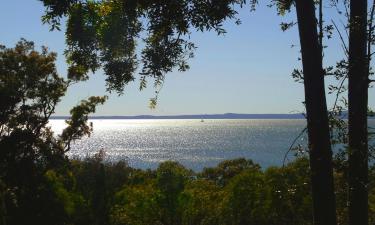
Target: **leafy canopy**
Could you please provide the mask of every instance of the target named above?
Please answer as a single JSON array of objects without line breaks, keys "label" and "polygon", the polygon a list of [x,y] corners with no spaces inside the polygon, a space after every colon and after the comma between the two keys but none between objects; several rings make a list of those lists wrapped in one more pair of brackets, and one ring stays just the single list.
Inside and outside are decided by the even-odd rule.
[{"label": "leafy canopy", "polygon": [[[190,40],[190,35],[193,30],[200,31],[208,31],[213,30],[220,34],[226,33],[222,26],[225,20],[235,18],[238,6],[242,7],[246,0],[157,0],[150,1],[142,0],[102,0],[98,1],[80,0],[42,0],[46,8],[46,12],[42,19],[44,23],[48,23],[52,29],[60,29],[61,18],[67,17],[66,39],[67,47],[65,54],[69,65],[68,77],[73,80],[80,81],[88,79],[89,71],[94,72],[101,68],[105,70],[107,90],[122,94],[124,90],[124,86],[135,79],[135,75],[139,70],[141,90],[147,86],[147,78],[152,78],[157,89],[155,98],[150,100],[152,105],[156,103],[157,94],[164,80],[166,74],[176,68],[180,71],[186,71],[189,67],[186,61],[194,56],[195,45]],[[250,0],[252,7],[256,4],[257,0]]]},{"label": "leafy canopy", "polygon": [[[64,79],[58,75],[55,64],[56,54],[43,47],[41,52],[35,50],[34,43],[21,39],[13,49],[0,46],[0,173],[0,195],[1,207],[6,209],[7,214],[6,221],[10,224],[65,224],[64,222],[72,212],[73,207],[69,199],[75,197],[67,192],[60,183],[60,178],[65,176],[64,168],[68,165],[65,152],[69,150],[71,142],[85,135],[89,135],[92,128],[87,122],[89,113],[95,112],[96,105],[104,103],[106,97],[91,97],[72,109],[70,118],[67,122],[68,126],[60,136],[55,136],[48,125],[49,118],[55,111],[55,107],[64,95],[71,82]],[[61,203],[60,199],[70,197]]]}]

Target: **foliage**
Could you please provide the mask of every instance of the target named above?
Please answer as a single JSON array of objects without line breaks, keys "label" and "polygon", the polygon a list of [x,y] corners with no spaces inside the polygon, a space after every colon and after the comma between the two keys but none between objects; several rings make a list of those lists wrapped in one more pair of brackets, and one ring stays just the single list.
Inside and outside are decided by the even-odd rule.
[{"label": "foliage", "polygon": [[159,213],[160,209],[157,203],[157,194],[151,185],[137,185],[133,186],[126,187],[118,193],[116,195],[116,202],[112,209],[111,214],[111,224],[118,225],[122,224],[137,225],[160,224],[164,224],[160,222],[160,217]]},{"label": "foliage", "polygon": [[[107,164],[102,161],[95,161],[95,167],[86,167],[93,164],[93,159],[87,159],[83,161],[74,161],[73,166],[73,175],[77,181],[86,177],[85,181],[77,182],[78,192],[86,202],[91,202],[94,195],[87,194],[101,188],[104,183],[86,182],[94,177],[98,166],[104,168],[104,180],[116,174],[123,172],[122,185],[115,184],[111,186],[107,181],[104,188],[113,190],[106,193],[105,212],[109,213],[109,221],[101,224],[152,224],[211,225],[221,224],[226,225],[254,224],[261,225],[287,225],[312,224],[312,202],[308,159],[301,158],[283,167],[272,167],[262,171],[258,166],[234,172],[225,185],[217,183],[215,177],[209,178],[202,175],[206,172],[195,173],[174,162],[165,162],[160,164],[159,168],[154,171],[133,169],[129,167],[118,167],[116,163]],[[346,189],[344,174],[339,171],[335,172],[337,200],[337,208],[340,224],[347,224]],[[103,215],[92,211],[97,205],[86,205],[90,220],[86,224],[97,224],[95,221]],[[370,186],[370,214],[373,222],[374,207],[373,185]],[[221,164],[233,164],[233,162],[245,162],[244,158],[225,161]],[[220,170],[220,165],[206,170],[216,171]],[[375,174],[371,172],[370,179],[373,183]],[[87,171],[81,175],[82,168]]]},{"label": "foliage", "polygon": [[[23,39],[13,48],[0,47],[0,96],[1,100],[0,121],[0,178],[6,187],[5,198],[5,203],[11,223],[24,224],[30,220],[43,224],[61,212],[61,206],[51,204],[51,207],[46,207],[47,199],[54,198],[52,193],[48,191],[47,182],[44,175],[49,169],[61,166],[65,161],[62,149],[54,139],[50,130],[46,127],[48,119],[53,112],[56,104],[64,94],[67,86],[66,82],[57,75],[54,63],[56,55],[43,48],[41,53],[34,50],[34,44]],[[42,219],[41,214],[47,215]]]},{"label": "foliage", "polygon": [[205,179],[195,179],[189,181],[185,187],[184,191],[181,194],[180,200],[180,204],[183,206],[181,210],[181,224],[186,225],[215,225],[220,223],[222,217],[221,213],[223,205],[221,201],[224,195],[224,192],[222,188],[216,185],[213,181]]},{"label": "foliage", "polygon": [[[310,190],[311,188],[310,184],[309,165],[308,160],[298,160],[282,168],[271,167],[267,169],[265,173],[267,186],[271,188],[267,191],[271,196],[271,200],[268,204],[268,216],[272,222],[271,224],[311,224],[312,220],[312,202]],[[293,206],[298,205],[298,208]]]},{"label": "foliage", "polygon": [[0,46],[0,171],[2,220],[8,224],[65,224],[74,213],[75,209],[80,203],[80,197],[70,193],[74,187],[68,168],[69,163],[65,154],[71,141],[89,133],[87,122],[87,114],[95,111],[95,106],[99,103],[103,103],[104,99],[99,97],[93,97],[86,101],[72,110],[72,117],[68,122],[68,126],[61,136],[54,136],[48,125],[49,118],[54,112],[56,106],[64,94],[70,82],[66,81],[57,74],[55,64],[56,54],[49,52],[47,48],[43,47],[41,53],[35,50],[34,43],[21,39],[13,49]]},{"label": "foliage", "polygon": [[219,163],[217,167],[213,168],[204,168],[204,169],[200,175],[200,177],[215,181],[215,183],[219,185],[219,186],[223,186],[227,184],[231,178],[243,171],[246,170],[250,169],[259,170],[260,166],[256,164],[251,160],[247,160],[243,158],[238,158],[240,159],[227,160],[220,163]]},{"label": "foliage", "polygon": [[225,224],[250,224],[248,225],[257,224],[266,224],[266,215],[265,204],[267,199],[265,190],[264,180],[261,171],[248,170],[241,173],[236,176],[231,180],[226,188],[227,195],[224,199],[224,215],[223,219]]},{"label": "foliage", "polygon": [[82,100],[80,104],[74,107],[70,110],[71,118],[65,122],[69,126],[65,128],[60,136],[60,142],[65,144],[65,151],[69,151],[71,142],[75,140],[79,139],[84,136],[89,136],[93,129],[91,122],[88,126],[88,114],[95,113],[96,107],[99,104],[104,104],[107,98],[106,96],[102,97],[93,96],[88,98],[88,100]]},{"label": "foliage", "polygon": [[[210,0],[206,1],[194,0],[169,1],[161,0],[148,1],[140,0],[133,0],[129,1],[119,0],[110,1],[106,0],[95,1],[83,0],[42,0],[47,10],[41,21],[50,24],[51,29],[59,29],[61,18],[67,17],[66,39],[67,47],[65,54],[69,65],[68,74],[69,78],[76,81],[86,80],[90,71],[94,72],[103,67],[106,76],[107,90],[123,94],[124,86],[135,79],[135,74],[139,72],[141,90],[147,86],[147,78],[153,78],[156,91],[156,97],[150,99],[150,107],[155,107],[158,94],[167,73],[175,69],[182,71],[189,69],[188,60],[194,56],[195,44],[189,40],[192,31],[214,31],[218,34],[224,34],[223,22],[228,19],[234,19],[237,13],[236,6],[242,7],[246,2],[245,0]],[[257,0],[250,0],[251,9],[257,4]],[[240,24],[239,19],[235,23]],[[140,70],[137,65],[141,65]]]}]

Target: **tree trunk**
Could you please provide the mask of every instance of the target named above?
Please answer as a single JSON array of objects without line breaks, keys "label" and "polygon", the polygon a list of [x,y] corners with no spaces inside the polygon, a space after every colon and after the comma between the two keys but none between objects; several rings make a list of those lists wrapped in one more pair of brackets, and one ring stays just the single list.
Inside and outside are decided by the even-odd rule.
[{"label": "tree trunk", "polygon": [[349,49],[349,139],[349,156],[348,160],[349,166],[348,170],[349,196],[349,225],[368,225],[368,192],[367,188],[368,180],[368,141],[367,124],[368,90],[368,82],[367,47],[367,0],[352,0],[350,3],[350,26]]},{"label": "tree trunk", "polygon": [[336,225],[336,209],[333,178],[332,157],[326,99],[325,95],[324,74],[322,63],[322,49],[320,45],[317,30],[317,21],[315,15],[315,8],[313,0],[296,0],[296,6],[299,32],[302,56],[302,60],[304,76],[305,99],[307,118],[307,126],[308,130],[311,176],[313,204],[313,217],[315,225]]}]

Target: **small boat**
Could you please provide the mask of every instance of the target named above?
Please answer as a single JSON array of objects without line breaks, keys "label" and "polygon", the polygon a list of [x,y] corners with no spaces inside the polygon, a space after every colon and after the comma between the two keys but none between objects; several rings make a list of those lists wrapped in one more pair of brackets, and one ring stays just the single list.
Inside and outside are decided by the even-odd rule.
[{"label": "small boat", "polygon": [[204,122],[204,120],[202,118],[200,122]]}]

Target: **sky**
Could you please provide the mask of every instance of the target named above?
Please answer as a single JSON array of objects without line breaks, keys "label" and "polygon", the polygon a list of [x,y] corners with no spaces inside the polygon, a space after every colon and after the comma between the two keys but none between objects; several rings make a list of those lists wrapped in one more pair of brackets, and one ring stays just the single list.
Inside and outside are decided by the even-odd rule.
[{"label": "sky", "polygon": [[[59,104],[56,110],[56,115],[68,115],[71,108],[82,100],[90,96],[108,95],[109,99],[104,106],[99,106],[95,115],[142,115],[146,114],[161,115],[204,114],[239,113],[292,113],[305,111],[302,104],[304,98],[303,85],[295,82],[290,75],[294,68],[300,68],[298,32],[296,28],[283,33],[280,28],[280,22],[295,20],[294,12],[285,17],[279,17],[274,9],[260,4],[255,12],[250,12],[249,7],[239,10],[238,18],[242,20],[242,25],[235,25],[234,21],[227,21],[224,26],[227,32],[224,36],[218,36],[213,32],[202,33],[193,31],[191,37],[198,48],[195,53],[195,58],[189,61],[190,69],[186,72],[173,72],[166,75],[165,83],[161,91],[156,109],[148,108],[149,99],[153,97],[155,90],[151,87],[141,92],[139,90],[139,79],[127,86],[124,95],[109,94],[105,90],[105,77],[102,71],[98,71],[90,76],[90,80],[75,85],[69,88],[67,94]],[[37,0],[2,0],[2,6],[0,10],[0,43],[8,47],[13,47],[21,37],[34,42],[38,48],[43,45],[58,53],[57,68],[60,75],[65,77],[67,66],[63,53],[65,48],[64,25],[62,31],[49,31],[48,25],[43,25],[41,20],[44,10],[42,3]],[[332,65],[344,56],[339,41],[334,38],[325,43],[330,47],[325,51],[324,65]],[[373,109],[375,105],[375,90],[371,89],[369,93],[369,104]],[[327,16],[338,20],[338,16],[333,10],[327,9]],[[328,96],[328,105],[332,105],[333,97]],[[328,79],[326,83],[332,82]]]}]

